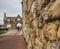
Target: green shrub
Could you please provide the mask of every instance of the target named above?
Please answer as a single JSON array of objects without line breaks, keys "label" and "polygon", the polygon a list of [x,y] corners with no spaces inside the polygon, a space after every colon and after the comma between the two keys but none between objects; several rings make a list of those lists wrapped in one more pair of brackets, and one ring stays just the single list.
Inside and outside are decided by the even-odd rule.
[{"label": "green shrub", "polygon": [[0,35],[6,33],[6,30],[0,30]]}]

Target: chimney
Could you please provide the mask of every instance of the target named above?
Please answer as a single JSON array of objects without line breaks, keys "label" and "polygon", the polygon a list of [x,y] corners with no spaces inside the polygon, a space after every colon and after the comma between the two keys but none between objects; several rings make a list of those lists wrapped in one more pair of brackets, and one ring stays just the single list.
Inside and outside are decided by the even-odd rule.
[{"label": "chimney", "polygon": [[4,17],[6,17],[6,13],[4,13]]}]

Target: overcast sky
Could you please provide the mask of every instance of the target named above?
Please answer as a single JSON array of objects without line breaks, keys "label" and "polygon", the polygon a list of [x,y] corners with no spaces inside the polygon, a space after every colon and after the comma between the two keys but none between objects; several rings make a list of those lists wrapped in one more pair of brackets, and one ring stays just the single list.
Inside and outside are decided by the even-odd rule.
[{"label": "overcast sky", "polygon": [[7,13],[7,15],[18,15],[18,14],[22,15],[22,8],[21,4],[22,0],[0,0],[0,15],[1,15],[5,13]]},{"label": "overcast sky", "polygon": [[22,0],[0,0],[0,24],[3,24],[3,14],[6,13],[8,17],[9,16],[17,16],[18,14],[22,16],[22,3],[21,5]]}]

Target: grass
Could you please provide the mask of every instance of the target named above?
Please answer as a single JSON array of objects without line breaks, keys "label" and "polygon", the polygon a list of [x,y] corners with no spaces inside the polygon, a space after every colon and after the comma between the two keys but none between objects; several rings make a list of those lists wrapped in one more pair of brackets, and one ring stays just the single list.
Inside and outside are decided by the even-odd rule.
[{"label": "grass", "polygon": [[6,33],[6,30],[0,30],[0,35]]}]

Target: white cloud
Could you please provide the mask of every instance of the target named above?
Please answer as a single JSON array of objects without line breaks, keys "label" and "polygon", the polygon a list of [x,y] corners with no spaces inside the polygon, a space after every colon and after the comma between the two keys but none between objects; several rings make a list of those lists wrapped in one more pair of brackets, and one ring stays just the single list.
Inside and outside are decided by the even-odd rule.
[{"label": "white cloud", "polygon": [[0,0],[0,13],[4,13],[5,12],[9,14],[13,14],[11,15],[16,14],[14,15],[18,14],[22,15],[22,8],[21,1],[23,0]]},{"label": "white cloud", "polygon": [[7,13],[8,16],[15,16],[19,14],[22,16],[22,8],[21,1],[23,0],[0,0],[0,24],[4,23],[3,22],[2,19],[4,18],[2,17],[1,19],[1,14],[2,16],[4,15],[2,14]]}]

